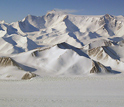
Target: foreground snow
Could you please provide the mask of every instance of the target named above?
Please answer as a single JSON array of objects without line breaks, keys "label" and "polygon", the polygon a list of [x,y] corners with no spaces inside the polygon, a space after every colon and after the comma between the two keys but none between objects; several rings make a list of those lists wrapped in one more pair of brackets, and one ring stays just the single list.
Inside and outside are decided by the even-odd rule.
[{"label": "foreground snow", "polygon": [[124,84],[124,79],[122,75],[121,76],[120,74],[115,76],[111,75],[101,76],[92,75],[85,77],[52,77],[36,78],[32,80],[20,81],[0,81],[0,87],[1,85],[0,92],[0,106],[3,107],[42,107],[83,107],[81,106],[88,107],[122,107],[124,104],[124,96],[123,92],[124,88],[123,82]]}]

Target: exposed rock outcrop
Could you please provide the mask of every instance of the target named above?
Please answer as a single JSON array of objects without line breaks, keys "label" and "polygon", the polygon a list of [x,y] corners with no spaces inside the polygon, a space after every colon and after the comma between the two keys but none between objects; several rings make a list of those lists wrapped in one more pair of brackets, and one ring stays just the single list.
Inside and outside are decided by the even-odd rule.
[{"label": "exposed rock outcrop", "polygon": [[3,67],[10,66],[14,66],[19,67],[17,68],[22,70],[22,68],[16,63],[17,62],[12,59],[13,58],[7,57],[0,57],[0,66]]},{"label": "exposed rock outcrop", "polygon": [[88,55],[94,57],[96,57],[97,60],[102,60],[100,59],[107,60],[109,58],[115,59],[116,60],[117,59],[118,61],[119,58],[117,54],[115,53],[117,52],[113,52],[115,51],[110,48],[111,47],[104,46],[100,47],[99,47],[88,50]]},{"label": "exposed rock outcrop", "polygon": [[111,71],[109,70],[105,67],[105,66],[98,62],[94,61],[92,61],[92,70],[91,68],[90,73],[102,73],[100,72],[105,73],[109,73]]},{"label": "exposed rock outcrop", "polygon": [[[18,68],[19,70],[23,70],[24,71],[22,67],[20,67],[18,63],[11,58],[9,57],[0,57],[0,67],[14,66]],[[25,72],[25,73],[21,79],[24,80],[30,79],[37,76],[36,75],[36,74],[28,72]]]},{"label": "exposed rock outcrop", "polygon": [[28,72],[20,79],[25,80],[30,79],[37,76],[36,75],[36,74]]},{"label": "exposed rock outcrop", "polygon": [[99,51],[100,53],[100,48],[102,47],[99,47],[95,48],[88,50],[88,55],[90,56],[93,55],[91,56],[96,56],[96,53],[97,55]]}]

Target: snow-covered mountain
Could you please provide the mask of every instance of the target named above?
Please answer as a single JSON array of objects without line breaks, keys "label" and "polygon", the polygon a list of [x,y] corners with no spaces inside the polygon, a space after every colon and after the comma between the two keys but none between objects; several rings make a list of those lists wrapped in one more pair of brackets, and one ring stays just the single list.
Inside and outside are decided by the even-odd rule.
[{"label": "snow-covered mountain", "polygon": [[[124,16],[113,16],[108,14],[99,16],[86,16],[67,14],[53,10],[49,12],[43,16],[37,16],[29,15],[20,21],[11,23],[10,24],[3,22],[5,21],[0,21],[0,57],[1,55],[0,62],[0,66],[4,69],[0,75],[0,79],[6,78],[15,79],[15,71],[18,71],[17,68],[12,72],[11,68],[10,70],[12,74],[8,76],[8,71],[7,67],[13,66],[15,65],[11,64],[4,66],[6,62],[6,58],[10,58],[12,61],[16,62],[19,67],[20,67],[22,72],[29,72],[28,76],[33,74],[32,78],[35,75],[44,76],[61,76],[65,75],[71,76],[69,75],[79,76],[86,75],[92,73],[99,73],[97,72],[106,73],[112,73],[116,74],[122,72],[123,72],[124,60],[123,50],[124,46],[123,44],[124,34]],[[18,78],[20,79],[23,77],[21,76]],[[19,70],[20,73],[20,68]]]}]

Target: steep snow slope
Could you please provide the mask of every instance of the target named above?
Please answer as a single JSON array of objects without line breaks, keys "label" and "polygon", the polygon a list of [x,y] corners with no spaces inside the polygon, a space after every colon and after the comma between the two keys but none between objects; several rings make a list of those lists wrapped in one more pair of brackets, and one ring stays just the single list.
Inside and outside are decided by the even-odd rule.
[{"label": "steep snow slope", "polygon": [[15,23],[13,23],[13,26],[17,29],[18,29],[19,32],[25,32],[23,33],[27,32],[30,32],[39,31],[39,29],[41,29],[45,28],[44,23],[45,23],[44,16],[40,17],[29,15],[26,17],[21,21],[19,21]]},{"label": "steep snow slope", "polygon": [[117,57],[117,59],[123,62],[124,62],[124,53],[123,55],[124,51],[124,46],[123,45],[119,46],[121,45],[116,45],[114,46],[110,46],[109,49],[113,51],[114,51],[114,53]]},{"label": "steep snow slope", "polygon": [[22,52],[23,52],[34,49],[42,46],[39,45],[39,46],[34,42],[30,39],[26,37],[20,36],[22,35],[13,34],[8,37],[4,37],[0,38],[0,55],[5,55],[16,54]]},{"label": "steep snow slope", "polygon": [[88,44],[87,44],[84,46],[83,47],[84,50],[87,50],[95,48],[102,46],[113,46],[113,45],[118,43],[111,41],[103,39],[98,40],[100,39],[96,40]]}]

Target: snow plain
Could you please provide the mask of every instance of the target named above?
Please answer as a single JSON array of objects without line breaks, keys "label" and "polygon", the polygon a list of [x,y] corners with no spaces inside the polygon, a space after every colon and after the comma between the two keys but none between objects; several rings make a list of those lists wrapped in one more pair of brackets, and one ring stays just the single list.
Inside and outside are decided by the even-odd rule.
[{"label": "snow plain", "polygon": [[124,86],[123,84],[124,80],[123,76],[90,76],[88,77],[74,77],[76,78],[68,77],[46,77],[37,79],[22,81],[0,81],[0,87],[1,85],[0,92],[0,106],[3,107],[28,107],[26,106],[35,107],[56,107],[54,106],[61,107],[122,107],[124,104],[124,93],[123,95]]},{"label": "snow plain", "polygon": [[69,107],[124,107],[124,84],[123,86],[124,80],[124,54],[124,40],[123,42],[124,34],[124,16],[113,16],[108,14],[99,16],[79,16],[75,15],[67,14],[53,10],[49,12],[43,16],[35,16],[29,15],[22,20],[17,22],[10,23],[10,24],[0,21],[0,87],[0,106],[3,107]]}]

